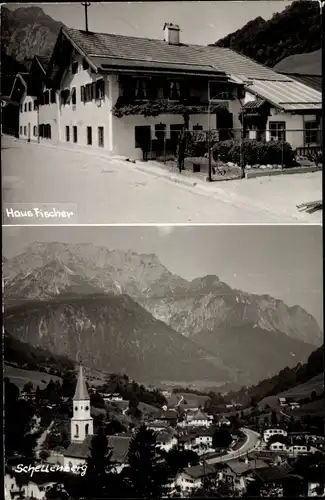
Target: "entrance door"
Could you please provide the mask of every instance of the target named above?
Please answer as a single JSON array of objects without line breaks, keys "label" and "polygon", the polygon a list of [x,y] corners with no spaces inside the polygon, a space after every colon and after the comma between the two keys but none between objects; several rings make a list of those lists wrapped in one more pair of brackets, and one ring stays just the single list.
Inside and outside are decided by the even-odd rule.
[{"label": "entrance door", "polygon": [[172,153],[176,155],[179,137],[182,130],[184,126],[184,124],[174,124],[170,125],[170,137],[171,149]]}]

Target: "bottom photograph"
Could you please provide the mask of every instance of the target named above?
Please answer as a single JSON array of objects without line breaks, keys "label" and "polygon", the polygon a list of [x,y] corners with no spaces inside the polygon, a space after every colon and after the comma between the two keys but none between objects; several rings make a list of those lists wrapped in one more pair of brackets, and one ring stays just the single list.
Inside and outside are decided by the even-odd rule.
[{"label": "bottom photograph", "polygon": [[322,228],[317,226],[165,226],[3,227],[3,265],[5,444],[5,499],[157,498],[222,496],[324,496],[324,392]]}]

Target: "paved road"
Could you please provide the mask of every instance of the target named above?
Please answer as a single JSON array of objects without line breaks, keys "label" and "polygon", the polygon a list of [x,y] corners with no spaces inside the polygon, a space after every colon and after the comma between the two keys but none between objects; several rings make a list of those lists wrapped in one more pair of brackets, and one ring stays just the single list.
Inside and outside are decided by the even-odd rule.
[{"label": "paved road", "polygon": [[252,430],[245,428],[241,428],[242,432],[245,433],[247,438],[246,441],[241,448],[237,449],[239,450],[232,451],[222,456],[209,459],[206,460],[206,463],[211,464],[228,461],[243,456],[252,451],[256,448],[259,442],[260,438],[259,434]]},{"label": "paved road", "polygon": [[[320,173],[300,175],[283,176],[275,178],[232,181],[210,185],[203,190],[205,182],[193,187],[175,183],[156,175],[157,167],[145,163],[145,173],[140,163],[132,164],[118,158],[100,157],[84,151],[65,150],[61,148],[28,143],[5,136],[2,139],[2,169],[3,203],[53,204],[54,208],[64,209],[57,204],[73,204],[77,206],[78,218],[73,220],[71,224],[136,223],[282,223],[314,222],[322,219],[320,214],[299,214],[295,204],[320,198],[321,188]],[[31,220],[21,219],[4,223],[31,224]]]}]

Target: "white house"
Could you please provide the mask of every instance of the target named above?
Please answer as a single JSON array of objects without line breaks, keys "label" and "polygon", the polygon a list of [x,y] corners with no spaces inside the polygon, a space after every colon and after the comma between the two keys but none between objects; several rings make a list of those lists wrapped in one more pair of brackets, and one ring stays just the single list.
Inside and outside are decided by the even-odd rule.
[{"label": "white house", "polygon": [[269,442],[268,441],[271,436],[278,435],[287,436],[287,431],[283,429],[279,428],[272,428],[270,429],[266,429],[263,434],[263,439],[265,442]]},{"label": "white house", "polygon": [[56,483],[45,481],[41,485],[31,480],[20,488],[17,484],[15,476],[7,473],[4,478],[4,494],[5,500],[13,500],[21,498],[34,498],[38,500],[42,500],[46,498],[47,491],[53,487]]},{"label": "white house", "polygon": [[178,425],[182,427],[204,427],[209,428],[212,423],[212,422],[208,415],[204,414],[201,410],[198,410],[198,411],[194,413],[190,413],[186,414],[185,419],[185,420],[181,422],[180,421]]},{"label": "white house", "polygon": [[164,431],[158,433],[156,439],[156,445],[161,449],[167,452],[169,452],[173,447],[177,445],[178,441],[177,437],[171,432]]},{"label": "white house", "polygon": [[272,451],[286,451],[287,449],[287,445],[281,442],[272,442],[269,448]]},{"label": "white house", "polygon": [[140,158],[153,151],[158,155],[164,151],[175,153],[179,134],[185,123],[189,130],[207,130],[210,116],[211,129],[217,129],[220,140],[229,138],[231,133],[236,137],[240,136],[243,121],[245,136],[269,141],[286,140],[295,148],[321,147],[322,99],[321,93],[288,76],[277,73],[229,49],[213,46],[200,46],[181,43],[179,26],[164,23],[162,40],[91,32],[63,27],[60,32],[50,60],[45,64],[37,57],[25,79],[24,92],[12,92],[12,96],[20,94],[21,107],[19,123],[22,138],[29,140],[46,140],[53,143],[102,150],[114,154]]},{"label": "white house", "polygon": [[225,426],[226,427],[232,426],[231,425],[231,421],[224,416],[223,416],[219,419],[218,424],[218,426],[221,427]]},{"label": "white house", "polygon": [[178,474],[175,480],[174,486],[178,486],[183,495],[189,494],[195,490],[202,487],[204,477],[210,477],[211,479],[215,479],[216,485],[220,477],[220,473],[214,465],[204,464],[206,465],[199,465],[186,468],[184,471]]}]

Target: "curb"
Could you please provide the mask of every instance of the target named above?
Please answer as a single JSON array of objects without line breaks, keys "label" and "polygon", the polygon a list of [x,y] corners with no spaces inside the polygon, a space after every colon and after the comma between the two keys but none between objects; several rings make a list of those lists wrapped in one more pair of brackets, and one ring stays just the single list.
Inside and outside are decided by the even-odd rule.
[{"label": "curb", "polygon": [[319,172],[317,171],[322,171],[322,167],[314,166],[316,167],[295,167],[284,169],[277,170],[257,171],[246,171],[245,176],[246,179],[250,179],[254,178],[261,177],[284,175],[301,174]]}]

